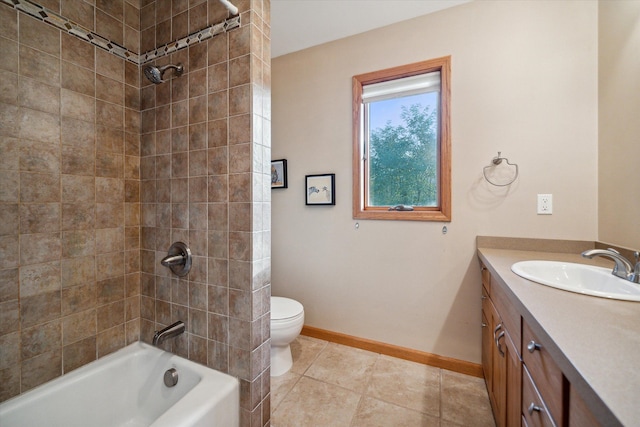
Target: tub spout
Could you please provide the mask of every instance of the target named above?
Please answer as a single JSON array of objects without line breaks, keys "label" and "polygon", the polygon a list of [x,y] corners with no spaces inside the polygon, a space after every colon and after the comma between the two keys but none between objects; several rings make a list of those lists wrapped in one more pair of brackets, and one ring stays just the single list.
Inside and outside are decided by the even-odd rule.
[{"label": "tub spout", "polygon": [[167,339],[172,338],[181,334],[185,332],[185,324],[181,321],[177,321],[171,325],[155,333],[152,344],[155,346],[159,345]]}]

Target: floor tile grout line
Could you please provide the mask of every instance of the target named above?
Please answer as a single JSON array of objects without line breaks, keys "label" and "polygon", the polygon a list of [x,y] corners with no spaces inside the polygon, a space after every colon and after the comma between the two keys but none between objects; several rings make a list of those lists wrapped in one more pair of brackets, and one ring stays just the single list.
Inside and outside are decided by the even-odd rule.
[{"label": "floor tile grout line", "polygon": [[[353,397],[357,397],[357,403],[352,412],[348,413],[349,419],[343,419],[346,423],[341,425],[355,427],[363,415],[361,412],[369,406],[364,402],[368,399],[380,402],[395,408],[414,413],[432,420],[438,424],[447,421],[451,426],[461,426],[454,421],[443,420],[444,410],[443,406],[445,378],[447,370],[440,368],[435,369],[437,376],[437,401],[438,407],[437,414],[406,406],[401,403],[392,402],[382,397],[370,394],[370,388],[376,372],[382,360],[387,358],[394,361],[403,361],[404,360],[369,351],[374,359],[373,364],[369,361],[365,362],[369,365],[368,372],[359,378],[366,377],[363,387],[356,390],[330,382],[331,378],[321,379],[308,375],[309,371],[330,348],[343,349],[351,349],[351,347],[333,343],[335,347],[330,343],[323,340],[313,340],[322,344],[321,348],[316,352],[309,353],[314,356],[301,374],[295,373],[295,379],[292,384],[281,398],[278,406],[273,408],[274,413],[290,398],[293,391],[301,387],[300,382],[303,377],[318,384],[322,384],[329,390],[341,390],[351,393]],[[322,367],[322,369],[330,369],[331,365]],[[394,373],[402,377],[402,371]]]}]

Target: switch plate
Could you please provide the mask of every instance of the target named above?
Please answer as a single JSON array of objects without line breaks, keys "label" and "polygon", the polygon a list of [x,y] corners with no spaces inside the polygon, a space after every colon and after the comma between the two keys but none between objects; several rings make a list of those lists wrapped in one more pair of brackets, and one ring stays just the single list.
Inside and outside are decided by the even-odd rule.
[{"label": "switch plate", "polygon": [[537,194],[537,214],[542,215],[552,215],[552,194]]}]

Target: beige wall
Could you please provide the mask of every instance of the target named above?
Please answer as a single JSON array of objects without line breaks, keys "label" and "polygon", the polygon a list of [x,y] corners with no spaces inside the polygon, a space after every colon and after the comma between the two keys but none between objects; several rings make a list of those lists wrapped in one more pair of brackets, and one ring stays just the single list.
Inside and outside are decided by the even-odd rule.
[{"label": "beige wall", "polygon": [[640,223],[637,216],[640,211],[640,170],[639,166],[640,152],[640,122],[637,115],[640,110],[640,55],[640,1],[612,2],[600,1],[599,6],[599,229],[599,240],[640,250]]},{"label": "beige wall", "polygon": [[[274,59],[273,63],[273,159],[288,158],[290,188],[272,191],[272,294],[295,298],[304,303],[308,325],[479,363],[480,359],[480,285],[475,249],[475,235],[584,239],[597,238],[597,2],[520,2],[485,1],[472,3]],[[453,214],[452,223],[361,221],[357,231],[351,215],[351,77],[357,74],[446,55],[452,55]],[[336,172],[336,207],[305,207],[304,202],[304,174]],[[482,179],[482,170],[499,151],[520,167],[520,178],[509,188],[492,187]],[[536,193],[553,193],[554,215],[536,216]],[[442,225],[449,227],[443,236]]]}]

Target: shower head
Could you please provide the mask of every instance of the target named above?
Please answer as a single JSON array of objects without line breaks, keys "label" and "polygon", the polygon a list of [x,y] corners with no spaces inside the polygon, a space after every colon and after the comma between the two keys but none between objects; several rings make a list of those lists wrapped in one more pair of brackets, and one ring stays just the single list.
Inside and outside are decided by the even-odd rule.
[{"label": "shower head", "polygon": [[183,66],[179,63],[178,65],[166,65],[161,67],[153,66],[148,66],[144,68],[144,73],[148,80],[155,84],[159,84],[164,82],[163,77],[164,72],[168,69],[175,69],[175,73],[177,76],[181,76],[184,70]]}]

